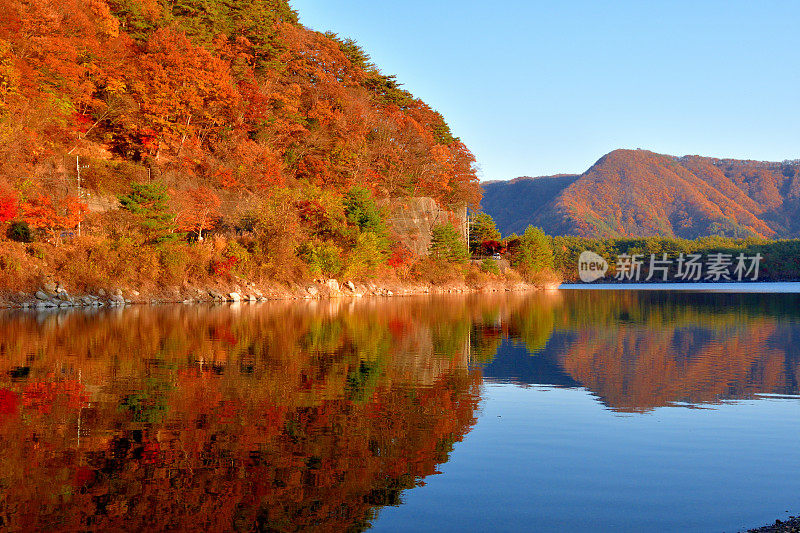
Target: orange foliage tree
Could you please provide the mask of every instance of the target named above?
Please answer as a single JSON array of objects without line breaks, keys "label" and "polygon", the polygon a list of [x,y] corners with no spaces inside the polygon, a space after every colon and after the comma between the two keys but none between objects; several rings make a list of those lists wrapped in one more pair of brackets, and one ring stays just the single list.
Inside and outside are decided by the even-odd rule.
[{"label": "orange foliage tree", "polygon": [[51,196],[39,195],[34,198],[25,202],[22,206],[23,219],[32,227],[47,232],[55,243],[59,242],[59,231],[64,230],[69,230],[77,228],[88,210],[88,206],[76,197],[66,197],[58,206],[54,205]]},{"label": "orange foliage tree", "polygon": [[[368,189],[379,201],[401,196],[429,196],[452,211],[477,202],[480,192],[472,155],[450,130],[441,115],[403,89],[393,76],[382,74],[355,42],[304,28],[286,0],[255,0],[247,3],[222,0],[163,2],[156,0],[6,0],[0,3],[0,176],[32,176],[29,191],[48,191],[74,177],[63,163],[65,154],[90,158],[102,154],[87,170],[87,190],[103,187],[105,194],[126,191],[132,184],[154,179],[186,192],[178,201],[179,227],[202,238],[218,218],[249,213],[259,202],[284,188],[317,187],[341,199],[353,186]],[[60,230],[74,228],[85,213],[79,202],[46,197],[28,199],[22,212],[31,225],[57,240]],[[278,251],[282,258],[295,249]],[[115,217],[101,217],[110,226]]]},{"label": "orange foliage tree", "polygon": [[212,137],[221,131],[227,124],[226,114],[236,107],[239,97],[230,75],[228,64],[201,47],[194,45],[184,34],[168,28],[164,28],[154,32],[147,42],[145,52],[139,59],[139,70],[132,84],[133,93],[141,105],[143,118],[158,132],[158,145],[156,153],[157,158],[163,142],[177,144],[177,156],[189,136]]},{"label": "orange foliage tree", "polygon": [[183,192],[179,198],[181,208],[176,218],[176,222],[180,231],[195,234],[199,240],[203,241],[203,231],[207,231],[213,228],[219,220],[221,200],[217,194],[207,187],[197,187]]}]

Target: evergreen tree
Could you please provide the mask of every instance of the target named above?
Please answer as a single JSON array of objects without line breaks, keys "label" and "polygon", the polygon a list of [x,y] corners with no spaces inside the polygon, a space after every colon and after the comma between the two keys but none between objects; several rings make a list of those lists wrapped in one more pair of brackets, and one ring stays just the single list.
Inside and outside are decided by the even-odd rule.
[{"label": "evergreen tree", "polygon": [[168,209],[169,198],[165,185],[158,183],[150,184],[133,184],[131,193],[118,197],[122,208],[141,218],[141,224],[150,241],[159,242],[175,239],[178,235],[172,232],[172,226],[175,216]]},{"label": "evergreen tree", "polygon": [[475,253],[480,247],[483,242],[488,241],[501,241],[501,234],[497,229],[493,219],[489,214],[482,212],[478,212],[471,216],[469,228],[469,246],[470,252]]},{"label": "evergreen tree", "polygon": [[553,268],[553,251],[551,246],[549,237],[539,228],[529,225],[519,241],[519,245],[512,259],[512,265],[521,269],[524,273],[529,274],[540,272],[546,269]]},{"label": "evergreen tree", "polygon": [[361,232],[372,232],[378,234],[383,234],[385,230],[379,208],[372,197],[368,189],[361,187],[354,187],[347,192],[343,201],[346,217],[349,223],[359,227]]},{"label": "evergreen tree", "polygon": [[433,228],[430,249],[431,256],[437,259],[458,263],[464,263],[468,261],[469,257],[469,253],[466,245],[462,237],[451,223],[437,225]]}]

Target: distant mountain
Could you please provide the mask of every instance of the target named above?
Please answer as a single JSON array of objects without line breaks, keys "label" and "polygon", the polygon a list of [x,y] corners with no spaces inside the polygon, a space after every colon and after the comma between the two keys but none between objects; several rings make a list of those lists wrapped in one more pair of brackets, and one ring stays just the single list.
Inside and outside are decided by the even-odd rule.
[{"label": "distant mountain", "polygon": [[760,236],[773,238],[800,237],[800,160],[780,162],[765,162],[692,156],[675,157],[642,150],[615,150],[601,158],[583,174],[519,178],[506,182],[499,181],[484,183],[483,209],[492,216],[503,234],[520,233],[530,224],[540,227],[550,234],[595,237],[628,237],[658,235],[691,238],[714,234],[732,237]]},{"label": "distant mountain", "polygon": [[535,177],[522,177],[507,181],[501,181],[489,182],[482,184],[484,194],[481,204],[485,212],[490,214],[503,235],[514,233],[521,234],[541,210],[550,203],[563,191],[578,179],[579,175],[562,174],[562,175]]}]

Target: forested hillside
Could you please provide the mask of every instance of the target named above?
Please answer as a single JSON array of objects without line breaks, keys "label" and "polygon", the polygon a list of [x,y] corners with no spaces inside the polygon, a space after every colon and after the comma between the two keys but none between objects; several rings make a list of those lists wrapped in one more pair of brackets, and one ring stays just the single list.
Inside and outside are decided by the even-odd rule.
[{"label": "forested hillside", "polygon": [[120,190],[150,169],[176,187],[206,186],[243,195],[263,193],[276,185],[291,185],[300,180],[341,189],[363,183],[380,195],[427,195],[447,203],[477,200],[472,155],[451,133],[442,116],[401,88],[392,76],[383,75],[353,41],[304,29],[285,0],[255,0],[244,2],[185,0],[173,2],[153,0],[9,0],[0,7],[0,107],[3,116],[0,167],[9,187],[46,190],[71,174],[63,156],[81,154],[94,159],[86,170],[87,184],[100,192]]},{"label": "forested hillside", "polygon": [[696,156],[675,157],[642,150],[617,150],[604,156],[579,177],[521,179],[485,184],[483,206],[497,220],[499,229],[504,233],[518,231],[529,224],[541,227],[549,234],[605,238],[660,235],[672,237],[693,238],[708,235],[718,235],[737,238],[754,237],[778,238],[800,236],[800,160],[779,163],[712,158]]},{"label": "forested hillside", "polygon": [[482,203],[483,209],[492,216],[501,232],[505,235],[513,233],[522,234],[541,209],[548,205],[566,188],[578,179],[578,175],[563,174],[563,175],[532,177],[520,177],[507,182],[501,181],[486,182],[482,185],[484,192]]},{"label": "forested hillside", "polygon": [[[0,6],[0,228],[13,241],[35,243],[22,256],[0,263],[0,277],[39,267],[28,263],[54,252],[44,245],[73,249],[72,261],[88,261],[101,271],[111,265],[146,263],[127,268],[184,269],[192,263],[198,272],[240,271],[241,275],[286,278],[318,274],[358,274],[411,261],[376,205],[396,197],[432,197],[444,209],[475,205],[481,197],[471,152],[451,131],[440,114],[402,88],[394,76],[383,74],[352,40],[303,28],[287,0],[4,0]],[[225,238],[206,251],[169,244],[200,240],[214,234]]]}]

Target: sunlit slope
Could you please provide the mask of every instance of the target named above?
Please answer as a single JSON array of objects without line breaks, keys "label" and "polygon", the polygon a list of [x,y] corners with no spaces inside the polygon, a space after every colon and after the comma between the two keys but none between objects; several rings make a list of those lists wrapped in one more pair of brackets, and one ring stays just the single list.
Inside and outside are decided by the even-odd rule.
[{"label": "sunlit slope", "polygon": [[529,224],[540,226],[549,233],[593,237],[625,237],[658,235],[691,238],[714,234],[732,237],[758,236],[775,238],[799,236],[800,228],[798,221],[800,186],[800,161],[788,161],[780,163],[711,158],[696,156],[675,157],[642,150],[616,150],[602,157],[589,170],[577,177],[523,178],[509,182],[496,182],[484,185],[483,207],[497,219],[501,232],[520,232]]}]

